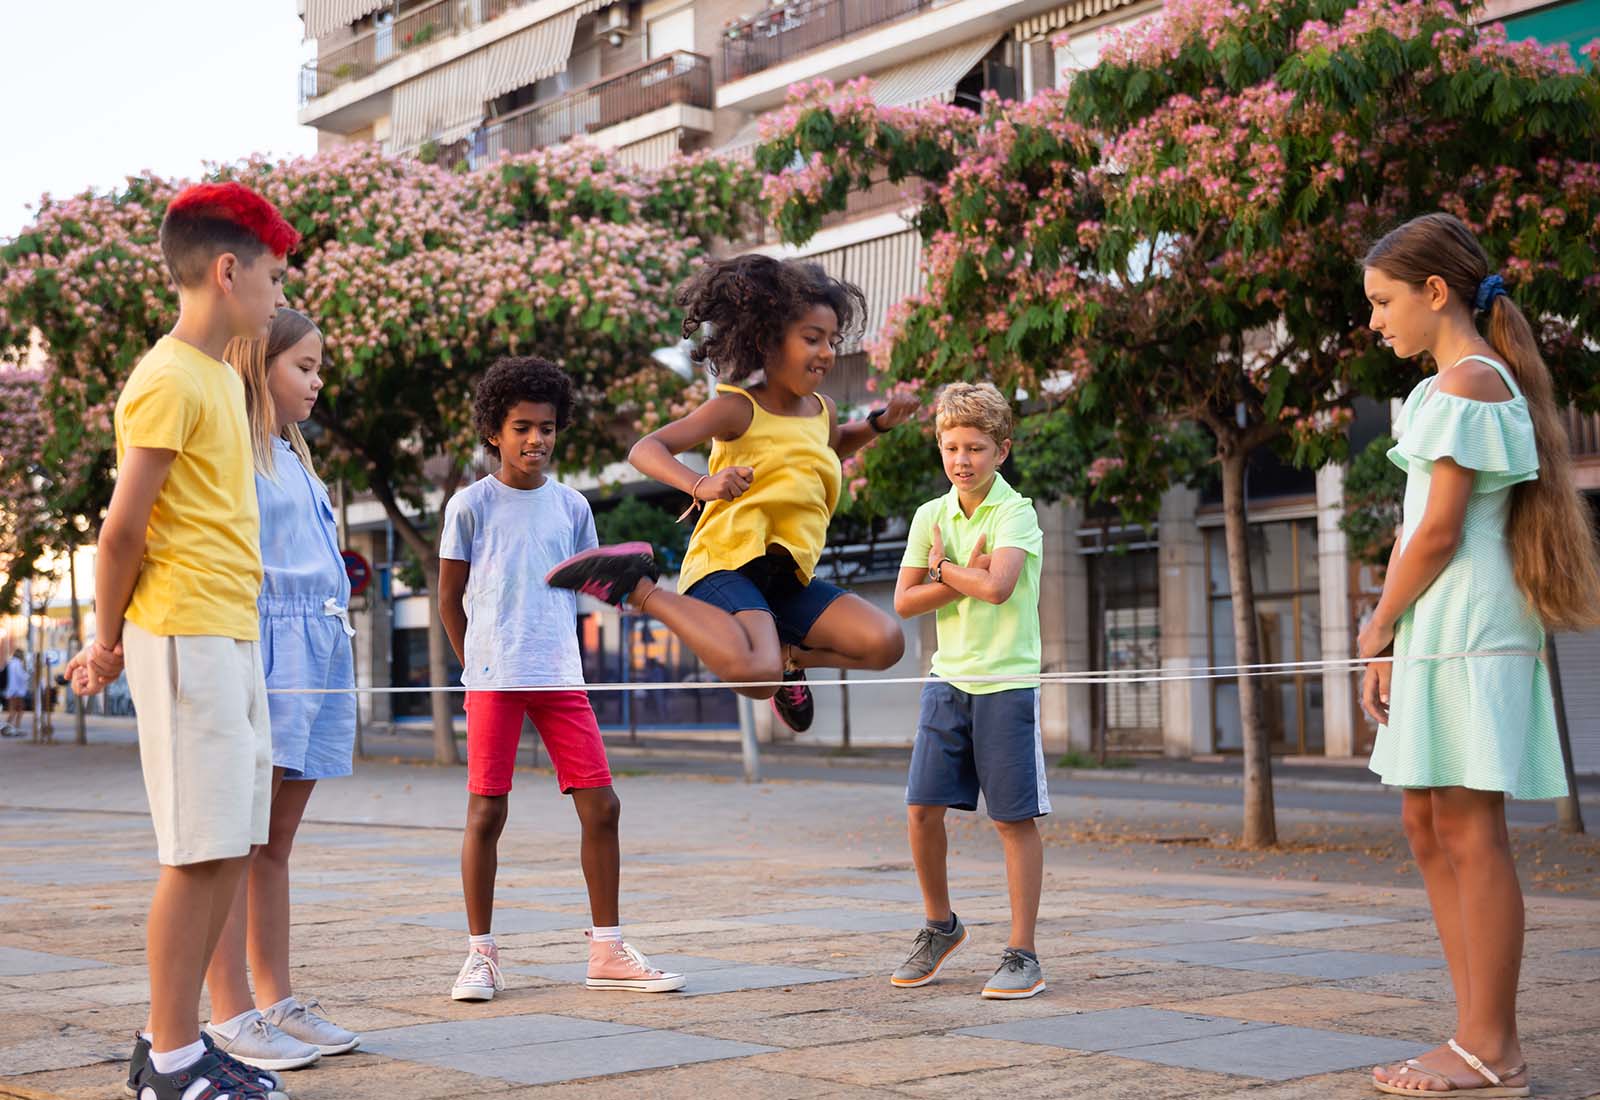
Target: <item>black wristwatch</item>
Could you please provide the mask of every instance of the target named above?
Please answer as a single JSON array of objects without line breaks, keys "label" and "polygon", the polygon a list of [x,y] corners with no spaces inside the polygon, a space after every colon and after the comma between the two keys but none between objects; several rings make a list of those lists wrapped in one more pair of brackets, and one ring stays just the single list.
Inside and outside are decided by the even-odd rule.
[{"label": "black wristwatch", "polygon": [[880,426],[879,420],[887,411],[888,409],[880,408],[874,410],[867,415],[866,419],[869,425],[875,433],[882,434],[891,429]]}]

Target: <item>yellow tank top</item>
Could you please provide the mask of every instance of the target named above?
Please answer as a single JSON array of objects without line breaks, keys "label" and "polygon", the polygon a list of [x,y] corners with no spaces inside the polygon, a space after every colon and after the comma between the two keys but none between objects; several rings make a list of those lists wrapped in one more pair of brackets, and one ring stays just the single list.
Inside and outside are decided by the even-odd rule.
[{"label": "yellow tank top", "polygon": [[842,477],[840,457],[830,445],[830,418],[825,402],[818,414],[799,418],[768,413],[748,391],[735,385],[719,384],[716,392],[741,394],[753,405],[750,427],[735,440],[713,440],[708,468],[713,475],[733,465],[753,468],[751,488],[736,500],[707,502],[693,531],[679,577],[679,591],[686,592],[694,583],[713,572],[736,569],[767,554],[770,548],[783,548],[794,558],[802,584],[810,581],[824,545],[827,527],[840,496]]}]

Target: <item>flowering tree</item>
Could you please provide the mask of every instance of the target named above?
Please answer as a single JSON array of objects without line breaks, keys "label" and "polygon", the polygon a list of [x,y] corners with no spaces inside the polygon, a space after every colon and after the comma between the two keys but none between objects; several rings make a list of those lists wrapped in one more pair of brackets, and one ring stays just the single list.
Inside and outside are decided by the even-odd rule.
[{"label": "flowering tree", "polygon": [[[714,234],[732,231],[757,193],[751,173],[709,158],[686,158],[657,173],[629,173],[606,154],[576,145],[506,161],[490,172],[461,176],[415,161],[387,158],[371,146],[353,146],[280,164],[256,160],[218,171],[259,189],[280,207],[304,238],[292,262],[289,297],[323,327],[332,367],[316,416],[332,443],[319,457],[325,474],[371,490],[425,574],[431,605],[429,647],[432,682],[443,683],[446,645],[436,611],[438,513],[462,479],[477,447],[470,416],[472,385],[480,371],[501,354],[538,353],[562,363],[575,378],[580,408],[565,442],[568,463],[593,468],[620,457],[634,427],[677,398],[682,382],[652,362],[649,351],[674,341],[671,291]],[[143,350],[173,323],[176,303],[161,265],[155,232],[175,184],[136,178],[118,193],[43,204],[36,222],[0,253],[0,345],[15,356],[37,330],[59,370],[51,389],[95,411],[81,445],[94,470],[108,472],[112,459],[106,406]],[[450,713],[443,695],[434,698],[435,755],[444,762],[457,759]],[[86,499],[84,514],[96,526],[107,496]]]},{"label": "flowering tree", "polygon": [[[1541,333],[1560,393],[1589,409],[1600,403],[1600,274],[1593,245],[1600,228],[1600,171],[1592,136],[1600,130],[1600,76],[1578,71],[1568,54],[1508,43],[1498,28],[1479,29],[1449,0],[1172,0],[1161,15],[1110,44],[1096,68],[1023,104],[987,102],[981,114],[876,107],[859,87],[801,89],[757,155],[782,230],[799,240],[876,174],[927,181],[917,223],[925,242],[926,289],[899,309],[875,356],[890,378],[935,383],[983,376],[1017,392],[1026,412],[1049,417],[1051,439],[1079,462],[1060,471],[1060,490],[1118,505],[1129,519],[1152,519],[1163,489],[1194,472],[1193,430],[1203,430],[1222,483],[1236,648],[1242,666],[1258,662],[1256,619],[1247,559],[1244,472],[1250,453],[1268,445],[1304,467],[1342,458],[1353,397],[1400,395],[1417,379],[1368,338],[1358,264],[1367,243],[1403,218],[1436,208],[1455,212],[1479,234]],[[1256,847],[1276,841],[1266,734],[1252,677],[1239,676],[1246,776],[1245,843]]]}]

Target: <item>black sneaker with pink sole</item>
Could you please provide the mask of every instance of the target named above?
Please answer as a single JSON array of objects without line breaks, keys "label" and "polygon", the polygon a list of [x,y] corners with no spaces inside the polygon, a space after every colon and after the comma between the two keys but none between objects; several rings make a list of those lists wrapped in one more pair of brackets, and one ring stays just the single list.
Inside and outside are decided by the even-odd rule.
[{"label": "black sneaker with pink sole", "polygon": [[657,580],[661,570],[654,559],[651,544],[643,542],[631,542],[587,550],[565,560],[550,571],[544,580],[552,587],[568,589],[592,596],[619,607],[642,579]]},{"label": "black sneaker with pink sole", "polygon": [[814,721],[814,698],[807,684],[805,670],[796,668],[785,671],[783,675],[784,684],[772,698],[772,705],[779,718],[792,730],[797,733],[806,732]]}]

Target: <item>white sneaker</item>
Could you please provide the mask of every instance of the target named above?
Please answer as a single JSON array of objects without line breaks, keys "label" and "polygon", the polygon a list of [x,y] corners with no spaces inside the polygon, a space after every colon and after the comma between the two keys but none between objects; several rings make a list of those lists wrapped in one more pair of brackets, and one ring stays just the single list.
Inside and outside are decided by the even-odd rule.
[{"label": "white sneaker", "polygon": [[336,1055],[355,1050],[361,1042],[359,1035],[335,1024],[322,1014],[320,1002],[314,997],[303,1003],[292,997],[279,1004],[269,1007],[263,1014],[268,1023],[288,1035],[317,1048],[324,1055]]},{"label": "white sneaker", "polygon": [[268,1022],[259,1011],[250,1010],[237,1035],[230,1039],[209,1022],[204,1029],[212,1038],[217,1048],[236,1060],[259,1069],[276,1070],[292,1070],[312,1065],[320,1059],[321,1053],[318,1048],[286,1034]]},{"label": "white sneaker", "polygon": [[505,985],[496,959],[485,953],[473,949],[469,954],[452,988],[451,998],[458,1001],[491,1001],[497,991],[504,991]]}]

